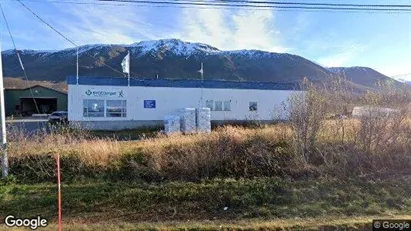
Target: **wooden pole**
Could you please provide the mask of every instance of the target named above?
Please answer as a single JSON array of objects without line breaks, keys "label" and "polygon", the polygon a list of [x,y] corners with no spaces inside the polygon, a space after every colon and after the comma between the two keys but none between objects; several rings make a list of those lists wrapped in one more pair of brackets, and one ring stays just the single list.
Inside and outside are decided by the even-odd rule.
[{"label": "wooden pole", "polygon": [[57,164],[57,171],[58,189],[58,231],[62,231],[62,217],[61,200],[61,186],[60,169],[60,157],[58,153],[56,158]]}]

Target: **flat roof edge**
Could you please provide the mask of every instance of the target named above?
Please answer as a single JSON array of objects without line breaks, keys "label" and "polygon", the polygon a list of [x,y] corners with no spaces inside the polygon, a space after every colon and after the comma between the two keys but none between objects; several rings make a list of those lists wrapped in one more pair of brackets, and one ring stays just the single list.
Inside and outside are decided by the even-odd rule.
[{"label": "flat roof edge", "polygon": [[[142,79],[130,78],[130,86],[153,87],[162,87],[185,88],[202,88],[237,89],[276,90],[300,90],[299,84],[291,83],[284,83],[262,82],[241,82],[218,80],[207,80],[173,79]],[[78,83],[80,85],[110,86],[128,86],[128,79],[123,77],[99,77],[83,76],[79,76]],[[76,76],[67,76],[67,85],[77,85],[77,80]]]}]

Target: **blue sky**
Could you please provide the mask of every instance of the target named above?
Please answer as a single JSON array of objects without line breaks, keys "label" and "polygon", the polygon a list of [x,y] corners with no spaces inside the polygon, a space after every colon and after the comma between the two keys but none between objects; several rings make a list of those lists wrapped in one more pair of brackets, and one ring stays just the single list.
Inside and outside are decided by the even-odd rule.
[{"label": "blue sky", "polygon": [[[276,52],[285,52],[299,55],[325,66],[367,66],[390,76],[411,73],[411,14],[385,13],[323,12],[230,9],[224,8],[200,8],[150,7],[126,4],[121,5],[115,4],[70,4],[33,0],[23,2],[77,44],[128,44],[144,40],[168,38],[177,38],[185,41],[206,43],[222,50],[249,49],[258,49]],[[72,47],[72,45],[42,23],[16,1],[3,0],[3,6],[16,42],[18,49],[55,50]],[[1,44],[3,50],[12,48],[12,44],[2,19],[1,21]],[[341,3],[388,4],[388,1],[358,0],[356,1],[331,1]],[[406,4],[410,1],[389,1],[392,4]],[[330,2],[325,0],[313,0],[312,2]]]}]

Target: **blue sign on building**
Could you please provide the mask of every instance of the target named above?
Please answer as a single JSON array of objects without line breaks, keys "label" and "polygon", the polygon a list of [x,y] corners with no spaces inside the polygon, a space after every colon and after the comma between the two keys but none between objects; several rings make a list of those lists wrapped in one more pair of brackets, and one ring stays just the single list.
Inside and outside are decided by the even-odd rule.
[{"label": "blue sign on building", "polygon": [[154,100],[144,100],[144,108],[156,108],[156,101]]}]

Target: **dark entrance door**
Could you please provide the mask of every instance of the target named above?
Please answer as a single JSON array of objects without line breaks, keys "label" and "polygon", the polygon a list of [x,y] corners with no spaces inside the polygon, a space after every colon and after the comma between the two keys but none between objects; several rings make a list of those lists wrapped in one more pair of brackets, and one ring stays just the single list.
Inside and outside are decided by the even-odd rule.
[{"label": "dark entrance door", "polygon": [[[30,116],[33,114],[39,114],[37,113],[44,114],[49,114],[57,110],[57,98],[20,98],[20,113],[24,116]],[[37,107],[36,109],[36,105],[37,103]]]}]

